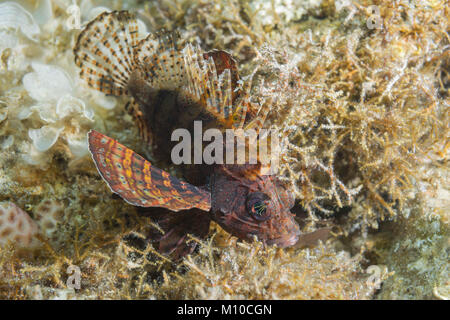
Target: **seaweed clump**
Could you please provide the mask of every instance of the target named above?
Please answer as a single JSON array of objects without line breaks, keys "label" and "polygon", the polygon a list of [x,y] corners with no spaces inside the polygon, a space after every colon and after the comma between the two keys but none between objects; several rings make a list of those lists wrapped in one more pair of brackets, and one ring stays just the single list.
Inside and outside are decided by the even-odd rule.
[{"label": "seaweed clump", "polygon": [[[197,256],[190,256],[182,263],[189,270],[183,275],[166,276],[166,280],[158,289],[158,297],[173,299],[369,299],[378,288],[367,281],[367,277],[360,265],[361,259],[360,255],[351,258],[349,253],[344,251],[336,252],[331,245],[320,245],[315,248],[296,252],[291,250],[285,251],[273,248],[265,248],[259,243],[247,244],[241,242],[223,247],[214,247],[210,245],[204,245]],[[381,281],[386,278],[388,274],[383,274]]]}]

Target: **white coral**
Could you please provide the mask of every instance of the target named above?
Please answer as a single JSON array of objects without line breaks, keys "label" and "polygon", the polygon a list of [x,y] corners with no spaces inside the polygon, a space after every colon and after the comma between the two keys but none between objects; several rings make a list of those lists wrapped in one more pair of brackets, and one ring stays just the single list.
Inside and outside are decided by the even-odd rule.
[{"label": "white coral", "polygon": [[35,62],[33,62],[32,65],[34,71],[25,75],[23,79],[23,85],[32,98],[40,102],[44,102],[55,101],[67,94],[71,94],[73,89],[71,82],[65,71],[60,68]]},{"label": "white coral", "polygon": [[92,110],[87,108],[83,101],[70,95],[63,95],[58,101],[56,107],[56,114],[59,119],[62,119],[74,113],[78,113],[81,114],[89,120],[93,120],[94,114]]},{"label": "white coral", "polygon": [[1,4],[0,5],[0,29],[13,29],[17,30],[20,29],[24,35],[31,39],[35,41],[37,40],[37,36],[40,32],[40,28],[35,21],[32,15],[21,6],[14,2],[6,2]]},{"label": "white coral", "polygon": [[80,137],[78,135],[68,134],[67,133],[66,137],[69,148],[74,156],[77,158],[81,158],[88,154],[88,145],[86,137],[84,135]]},{"label": "white coral", "polygon": [[12,145],[14,141],[14,137],[11,135],[7,136],[6,136],[1,139],[0,146],[1,149],[7,149],[12,146]]},{"label": "white coral", "polygon": [[[23,79],[23,84],[28,93],[37,102],[33,106],[23,109],[18,116],[22,119],[30,117],[33,112],[37,113],[40,119],[49,124],[37,129],[28,129],[28,135],[33,143],[34,149],[40,152],[44,152],[48,150],[56,143],[66,127],[66,124],[62,121],[68,117],[81,115],[91,122],[94,118],[94,114],[93,110],[87,107],[83,100],[73,96],[75,90],[71,80],[63,69],[55,66],[47,65],[41,63],[33,62],[32,65],[34,71],[25,75]],[[69,148],[74,156],[78,158],[87,154],[87,147],[85,142],[71,134],[67,133],[67,140],[69,144]],[[29,163],[34,163],[39,164],[44,158],[37,155],[23,158]]]},{"label": "white coral", "polygon": [[39,129],[29,129],[28,134],[33,143],[34,146],[38,151],[43,152],[51,148],[56,142],[60,134],[64,128],[56,128],[48,125],[42,127]]},{"label": "white coral", "polygon": [[249,3],[249,7],[254,13],[258,13],[254,17],[259,20],[262,25],[269,25],[275,23],[275,16],[281,17],[285,23],[289,23],[291,21],[300,19],[303,15],[307,13],[307,9],[318,5],[317,1],[311,1],[299,2],[291,0],[256,0]]}]

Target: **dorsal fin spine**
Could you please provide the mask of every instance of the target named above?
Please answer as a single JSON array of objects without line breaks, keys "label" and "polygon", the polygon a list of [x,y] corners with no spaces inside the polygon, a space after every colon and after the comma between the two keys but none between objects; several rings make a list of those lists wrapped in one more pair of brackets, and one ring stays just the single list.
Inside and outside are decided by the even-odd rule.
[{"label": "dorsal fin spine", "polygon": [[238,79],[236,63],[229,53],[216,50],[204,54],[198,45],[187,44],[183,50],[178,50],[178,33],[164,31],[149,35],[145,38],[138,42],[139,29],[134,15],[124,11],[115,11],[108,13],[103,13],[89,23],[79,36],[74,50],[76,64],[81,68],[80,76],[86,80],[87,84],[97,90],[107,94],[119,96],[129,94],[129,80],[135,69],[139,69],[143,80],[150,89],[179,90],[187,101],[199,102],[209,112],[227,127],[236,128],[242,128],[245,121],[249,102],[241,100],[242,104],[235,101],[237,96],[249,96],[240,88],[238,95],[233,90]]}]

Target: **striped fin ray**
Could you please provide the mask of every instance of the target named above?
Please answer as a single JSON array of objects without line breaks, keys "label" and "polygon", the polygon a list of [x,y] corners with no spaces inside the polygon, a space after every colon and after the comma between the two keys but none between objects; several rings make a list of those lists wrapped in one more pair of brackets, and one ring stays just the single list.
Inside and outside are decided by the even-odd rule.
[{"label": "striped fin ray", "polygon": [[[223,89],[226,93],[227,97],[231,97],[232,104],[231,113],[231,127],[234,129],[238,129],[242,128],[246,119],[249,103],[249,99],[250,83],[244,83],[244,87],[238,86],[239,78],[237,63],[229,53],[221,50],[213,50],[203,54],[204,58],[212,58],[214,62],[219,77],[225,72],[230,73],[231,81],[226,83],[227,86]],[[223,104],[227,104],[229,102],[225,100]]]},{"label": "striped fin ray", "polygon": [[154,166],[142,157],[111,138],[104,135],[92,129],[88,134],[89,149],[99,172],[113,192],[117,193],[127,202],[135,206],[148,207],[162,207],[174,211],[184,210],[194,208],[209,211],[211,204],[210,193],[178,179],[172,176],[166,172]]},{"label": "striped fin ray", "polygon": [[126,11],[114,11],[112,12],[105,12],[101,14],[88,24],[78,37],[74,50],[75,62],[80,69],[80,77],[84,79],[89,86],[108,95],[114,95],[118,96],[127,94],[127,83],[135,65],[134,53],[137,42],[139,32],[137,23],[134,15]]},{"label": "striped fin ray", "polygon": [[181,53],[178,48],[179,36],[177,32],[163,31],[154,34],[150,34],[144,39],[139,42],[136,51],[136,60],[139,64],[140,68],[145,74],[145,79],[149,87],[156,89],[174,90],[179,88],[184,85],[186,81],[184,61]]},{"label": "striped fin ray", "polygon": [[253,109],[254,108],[258,108],[259,106],[259,109],[256,116],[248,123],[244,126],[244,130],[255,130],[258,135],[263,126],[271,107],[273,101],[274,100],[270,97],[261,103],[260,103],[255,106],[255,104],[251,103]]},{"label": "striped fin ray", "polygon": [[[231,78],[232,86],[236,87],[239,80],[237,65],[236,61],[232,57],[229,53],[219,50],[213,50],[203,54],[204,59],[208,59],[210,56],[213,60],[218,74],[219,76],[225,70],[229,70],[231,74]],[[236,98],[238,91],[233,92],[233,103]]]},{"label": "striped fin ray", "polygon": [[237,68],[235,62],[227,52],[217,50],[202,54],[200,48],[188,44],[183,51],[188,82],[187,86],[183,90],[185,94],[191,97],[191,100],[198,101],[203,105],[205,109],[218,119],[227,128],[237,128],[245,118],[247,108],[242,105],[236,105],[233,103],[237,100],[238,94],[235,90],[238,81]]},{"label": "striped fin ray", "polygon": [[[241,89],[239,91],[239,94],[233,103],[235,105],[232,117],[233,117],[233,129],[240,129],[244,128],[244,124],[247,118],[251,116],[251,111],[250,92],[250,83],[246,82],[248,83],[244,83],[244,87]],[[237,92],[239,90],[234,90]]]},{"label": "striped fin ray", "polygon": [[246,114],[248,109],[248,105],[249,104],[244,101],[244,103],[236,105],[233,112],[232,117],[232,128],[235,129],[242,129],[246,118]]},{"label": "striped fin ray", "polygon": [[140,136],[143,140],[145,142],[150,146],[152,142],[152,138],[148,127],[148,123],[145,119],[144,115],[141,110],[138,103],[136,102],[134,98],[133,98],[126,104],[125,109],[132,117],[135,123],[137,124],[139,131]]},{"label": "striped fin ray", "polygon": [[[188,84],[184,91],[190,94],[193,99],[197,101],[200,101],[202,95],[206,84],[204,83],[205,73],[207,74],[204,67],[203,60],[200,56],[200,48],[196,47],[195,49],[190,43],[183,49],[183,54],[185,62],[187,79],[188,79]],[[216,112],[215,110],[211,110],[211,112]]]}]

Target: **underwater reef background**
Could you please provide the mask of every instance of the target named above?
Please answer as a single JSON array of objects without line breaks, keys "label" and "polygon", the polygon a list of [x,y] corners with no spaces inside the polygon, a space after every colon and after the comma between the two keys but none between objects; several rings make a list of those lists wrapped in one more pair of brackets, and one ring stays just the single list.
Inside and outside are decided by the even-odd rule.
[{"label": "underwater reef background", "polygon": [[[447,1],[254,0],[219,0],[104,1],[80,0],[75,7],[70,0],[0,1],[0,299],[428,299],[448,299],[450,295],[449,259],[450,185],[449,159],[450,9]],[[79,78],[72,50],[81,28],[104,10],[125,10],[136,12],[141,27],[151,32],[161,29],[178,30],[182,38],[198,44],[205,50],[219,49],[228,51],[237,59],[241,77],[251,82],[254,98],[272,96],[273,102],[267,124],[278,131],[282,142],[279,174],[290,184],[297,200],[295,211],[304,233],[326,226],[333,228],[333,237],[315,247],[279,249],[257,243],[240,242],[213,224],[207,241],[200,241],[200,249],[177,264],[160,255],[144,239],[152,219],[138,214],[134,207],[115,197],[99,175],[88,153],[86,135],[91,128],[106,133],[141,154],[146,153],[133,121],[124,109],[127,100],[105,96],[86,87]],[[79,271],[79,287],[71,285],[73,277]]]}]

